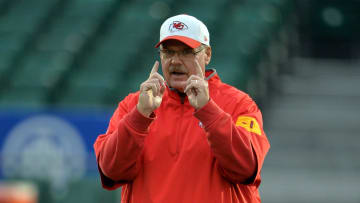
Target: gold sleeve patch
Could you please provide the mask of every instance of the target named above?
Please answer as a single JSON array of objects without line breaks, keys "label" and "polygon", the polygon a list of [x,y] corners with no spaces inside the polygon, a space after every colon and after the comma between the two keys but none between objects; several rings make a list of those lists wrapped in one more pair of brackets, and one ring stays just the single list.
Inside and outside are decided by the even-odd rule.
[{"label": "gold sleeve patch", "polygon": [[246,116],[239,116],[236,122],[236,126],[240,126],[247,130],[248,132],[252,132],[257,134],[260,135],[261,135],[261,130],[259,125],[256,119],[252,117]]}]

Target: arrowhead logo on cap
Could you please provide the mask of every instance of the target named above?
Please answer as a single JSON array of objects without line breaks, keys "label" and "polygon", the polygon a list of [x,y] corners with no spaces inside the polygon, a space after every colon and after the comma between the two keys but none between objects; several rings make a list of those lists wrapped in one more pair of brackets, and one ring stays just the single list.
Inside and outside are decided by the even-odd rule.
[{"label": "arrowhead logo on cap", "polygon": [[173,21],[171,25],[170,23],[169,30],[171,32],[179,31],[183,30],[187,30],[188,28],[189,27],[182,22],[178,21]]}]

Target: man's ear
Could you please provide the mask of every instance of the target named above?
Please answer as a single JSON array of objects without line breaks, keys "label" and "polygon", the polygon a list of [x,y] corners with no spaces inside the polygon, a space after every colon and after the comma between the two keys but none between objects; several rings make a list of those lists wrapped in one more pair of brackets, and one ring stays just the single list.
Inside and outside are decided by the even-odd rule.
[{"label": "man's ear", "polygon": [[212,50],[210,46],[207,46],[205,50],[206,57],[205,58],[205,64],[208,65],[210,63],[212,54]]}]

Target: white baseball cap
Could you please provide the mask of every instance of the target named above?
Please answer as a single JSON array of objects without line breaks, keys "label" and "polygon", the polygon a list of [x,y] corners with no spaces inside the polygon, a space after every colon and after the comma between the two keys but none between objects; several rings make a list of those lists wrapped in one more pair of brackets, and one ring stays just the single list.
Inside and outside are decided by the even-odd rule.
[{"label": "white baseball cap", "polygon": [[204,23],[192,16],[184,14],[180,14],[182,15],[177,15],[169,18],[163,23],[160,29],[160,40],[155,47],[158,48],[164,41],[172,39],[180,41],[192,48],[198,48],[201,44],[210,45],[210,41],[209,34],[208,30]]}]

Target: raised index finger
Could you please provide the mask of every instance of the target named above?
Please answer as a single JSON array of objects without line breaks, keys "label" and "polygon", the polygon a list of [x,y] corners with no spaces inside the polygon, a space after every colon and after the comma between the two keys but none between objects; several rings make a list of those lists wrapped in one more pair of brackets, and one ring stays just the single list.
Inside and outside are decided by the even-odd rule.
[{"label": "raised index finger", "polygon": [[159,63],[158,61],[155,61],[155,63],[151,71],[150,76],[158,71]]},{"label": "raised index finger", "polygon": [[202,68],[199,63],[197,59],[195,59],[195,65],[196,75],[202,78],[204,77],[203,73]]}]

